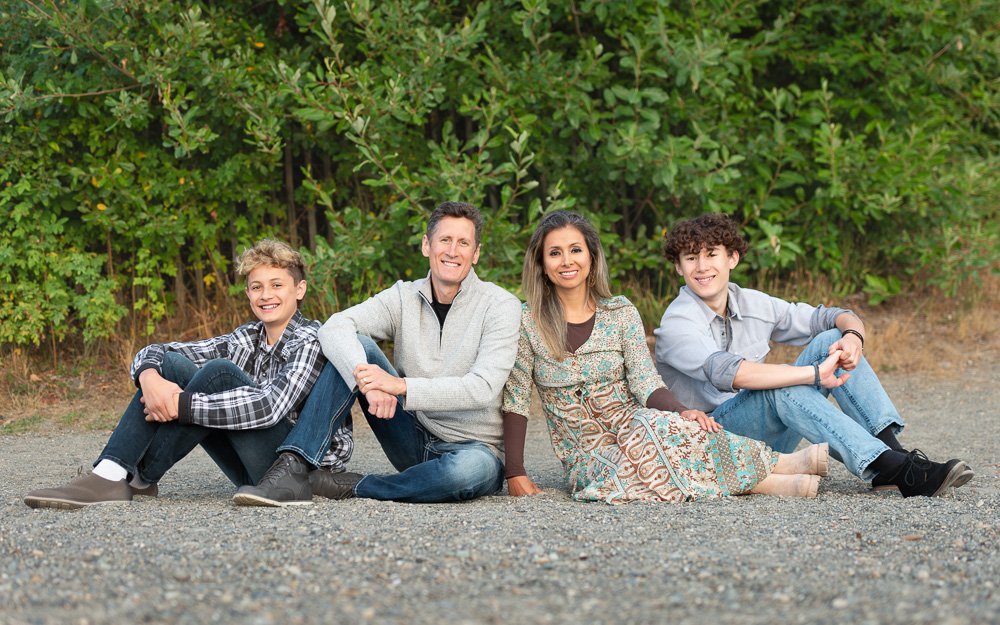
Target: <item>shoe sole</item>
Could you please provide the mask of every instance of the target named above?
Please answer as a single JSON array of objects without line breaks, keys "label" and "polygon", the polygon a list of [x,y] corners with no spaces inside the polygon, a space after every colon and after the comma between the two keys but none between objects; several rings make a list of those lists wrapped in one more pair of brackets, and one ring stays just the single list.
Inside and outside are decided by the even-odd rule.
[{"label": "shoe sole", "polygon": [[240,506],[270,507],[282,507],[310,505],[314,502],[311,500],[302,500],[280,501],[267,498],[251,494],[239,493],[233,496],[233,503]]},{"label": "shoe sole", "polygon": [[817,475],[818,476],[810,476],[810,482],[808,490],[805,497],[810,498],[816,498],[818,495],[819,486],[821,481],[821,477]]},{"label": "shoe sole", "polygon": [[128,504],[132,502],[125,500],[118,500],[95,502],[83,502],[61,499],[55,499],[25,498],[24,503],[28,506],[34,509],[56,509],[74,511],[87,507],[95,505],[114,504]]},{"label": "shoe sole", "polygon": [[894,492],[898,493],[899,491],[897,486],[890,484],[885,485],[875,486],[871,488],[872,492]]},{"label": "shoe sole", "polygon": [[965,465],[964,470],[959,474],[951,485],[954,489],[962,486],[971,480],[975,475],[973,470],[967,465]]},{"label": "shoe sole", "polygon": [[934,493],[930,496],[934,497],[943,495],[949,488],[957,484],[960,485],[965,483],[973,476],[968,474],[972,471],[964,461],[959,461],[952,468],[946,476],[942,483]]}]

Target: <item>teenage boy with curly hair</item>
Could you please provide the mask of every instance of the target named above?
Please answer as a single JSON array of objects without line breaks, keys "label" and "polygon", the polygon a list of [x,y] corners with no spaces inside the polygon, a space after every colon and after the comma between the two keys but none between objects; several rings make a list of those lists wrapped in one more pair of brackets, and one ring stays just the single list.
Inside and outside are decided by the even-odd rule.
[{"label": "teenage boy with curly hair", "polygon": [[[668,306],[656,331],[656,363],[659,373],[680,402],[711,414],[727,431],[766,442],[777,452],[790,453],[803,437],[813,443],[828,442],[831,454],[861,479],[871,480],[874,487],[897,487],[904,497],[942,495],[949,488],[964,485],[974,474],[964,461],[932,462],[919,450],[906,451],[896,437],[905,424],[863,354],[866,332],[864,324],[851,310],[790,302],[730,283],[730,275],[748,249],[734,222],[721,214],[708,214],[678,223],[666,236],[665,255],[685,282],[678,296]],[[770,341],[806,346],[792,366],[764,363]],[[839,408],[826,399],[832,394]]]}]

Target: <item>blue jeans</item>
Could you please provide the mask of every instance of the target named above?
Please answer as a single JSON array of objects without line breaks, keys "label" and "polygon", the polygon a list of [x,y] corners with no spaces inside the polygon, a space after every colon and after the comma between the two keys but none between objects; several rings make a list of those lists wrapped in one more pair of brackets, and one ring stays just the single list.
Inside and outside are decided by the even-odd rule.
[{"label": "blue jeans", "polygon": [[[379,419],[371,414],[365,398],[345,383],[333,365],[327,363],[303,407],[295,426],[278,451],[293,451],[316,467],[328,448],[333,434],[348,416],[356,397],[372,430],[389,460],[399,473],[388,475],[367,475],[355,486],[355,495],[359,497],[415,503],[449,502],[466,500],[498,492],[503,484],[503,465],[486,444],[476,441],[448,442],[440,440],[421,426],[414,414],[403,410],[401,400],[392,419]],[[374,341],[363,335],[357,337],[364,347],[368,363],[377,365],[392,375],[397,375],[395,369]]]},{"label": "blue jeans", "polygon": [[[764,390],[742,390],[710,413],[727,431],[766,442],[776,451],[786,453],[792,452],[803,437],[812,443],[828,442],[832,456],[844,463],[851,472],[864,479],[871,479],[875,473],[867,469],[868,465],[889,448],[874,436],[889,426],[896,432],[900,431],[905,424],[866,359],[862,358],[846,383],[832,390],[803,385]],[[839,330],[831,329],[815,337],[795,361],[795,365],[809,365],[822,362],[828,355],[828,348],[842,336]],[[839,409],[827,399],[831,393],[837,402]]]},{"label": "blue jeans", "polygon": [[[277,457],[276,448],[292,428],[285,419],[271,428],[252,430],[227,430],[180,424],[175,421],[163,423],[146,421],[140,390],[133,397],[98,460],[112,460],[147,483],[156,483],[177,462],[200,444],[228,478],[236,485],[256,484]],[[208,394],[256,384],[251,378],[231,361],[220,359],[210,361],[200,368],[184,356],[169,351],[161,366],[161,376],[188,391]]]}]

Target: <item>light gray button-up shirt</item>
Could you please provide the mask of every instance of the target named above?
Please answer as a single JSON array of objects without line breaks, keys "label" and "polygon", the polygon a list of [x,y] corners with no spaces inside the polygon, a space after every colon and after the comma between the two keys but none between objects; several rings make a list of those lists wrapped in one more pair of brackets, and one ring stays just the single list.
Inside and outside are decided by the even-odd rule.
[{"label": "light gray button-up shirt", "polygon": [[690,408],[710,412],[737,393],[732,384],[742,360],[762,362],[770,350],[769,341],[799,345],[806,344],[818,334],[834,327],[838,315],[852,312],[846,309],[788,302],[756,290],[748,289],[729,283],[727,315],[723,317],[718,315],[687,287],[682,287],[677,298],[668,306],[657,329],[655,350],[657,370],[667,385],[680,401]]}]

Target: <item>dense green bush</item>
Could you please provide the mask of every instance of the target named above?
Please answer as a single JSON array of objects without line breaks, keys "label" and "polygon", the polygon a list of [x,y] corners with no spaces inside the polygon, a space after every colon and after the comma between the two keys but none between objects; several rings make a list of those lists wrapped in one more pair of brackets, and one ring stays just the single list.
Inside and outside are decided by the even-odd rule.
[{"label": "dense green bush", "polygon": [[399,278],[427,271],[416,249],[428,211],[442,199],[463,199],[481,205],[488,218],[481,274],[516,288],[524,243],[536,219],[547,209],[573,207],[601,224],[619,289],[648,289],[664,300],[677,283],[660,259],[658,238],[676,220],[713,209],[735,215],[753,242],[741,277],[750,284],[805,272],[824,277],[838,296],[863,289],[875,303],[916,285],[933,285],[953,294],[963,281],[997,267],[1000,143],[1000,45],[994,2],[871,2],[713,1],[694,3],[514,0],[455,1],[285,0],[263,3],[96,0],[15,0],[0,7],[0,118],[0,344],[26,344],[79,332],[89,340],[110,334],[125,315],[145,329],[164,316],[200,309],[231,291],[230,262],[240,247],[267,233],[308,249],[321,296],[310,298],[317,317],[355,301]]}]

